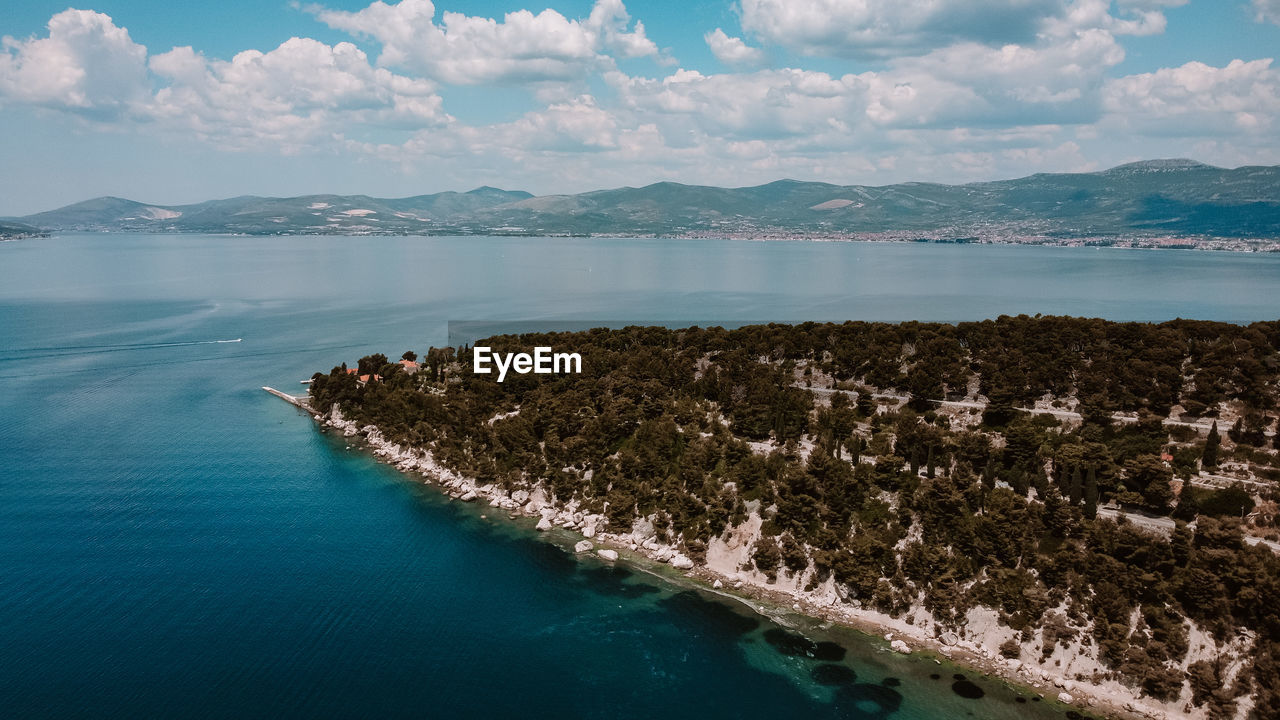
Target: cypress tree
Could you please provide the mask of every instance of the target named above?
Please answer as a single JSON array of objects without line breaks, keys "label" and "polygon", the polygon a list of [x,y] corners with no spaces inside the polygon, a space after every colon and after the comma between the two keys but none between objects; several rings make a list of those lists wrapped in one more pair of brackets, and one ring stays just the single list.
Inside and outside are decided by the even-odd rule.
[{"label": "cypress tree", "polygon": [[1218,454],[1220,443],[1220,438],[1216,419],[1212,424],[1202,455],[1201,462],[1202,468],[1216,468],[1218,464]]},{"label": "cypress tree", "polygon": [[1076,506],[1080,504],[1083,496],[1083,483],[1080,469],[1077,465],[1071,473],[1069,493],[1069,501],[1072,506]]},{"label": "cypress tree", "polygon": [[993,462],[989,460],[983,470],[981,478],[983,487],[988,490],[994,489],[996,479],[994,466]]},{"label": "cypress tree", "polygon": [[931,479],[935,477],[935,464],[934,449],[932,445],[930,445],[927,452],[926,469],[926,476]]},{"label": "cypress tree", "polygon": [[1099,496],[1095,467],[1090,466],[1085,480],[1083,489],[1084,509],[1084,516],[1089,519],[1094,519],[1097,515],[1097,507]]}]

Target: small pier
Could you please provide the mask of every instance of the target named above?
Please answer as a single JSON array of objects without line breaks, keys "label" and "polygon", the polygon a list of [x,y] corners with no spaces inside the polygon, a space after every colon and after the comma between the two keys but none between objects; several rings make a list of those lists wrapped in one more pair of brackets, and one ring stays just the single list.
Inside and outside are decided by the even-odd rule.
[{"label": "small pier", "polygon": [[262,389],[267,392],[286,401],[287,402],[311,414],[312,410],[307,397],[301,397],[293,396],[283,392],[267,386],[263,386]]}]

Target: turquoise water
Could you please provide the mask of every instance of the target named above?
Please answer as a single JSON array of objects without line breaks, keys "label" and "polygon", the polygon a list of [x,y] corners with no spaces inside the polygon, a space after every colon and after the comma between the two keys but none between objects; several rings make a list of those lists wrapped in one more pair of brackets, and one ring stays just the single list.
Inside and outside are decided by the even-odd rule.
[{"label": "turquoise water", "polygon": [[971,701],[952,693],[954,668],[896,655],[852,632],[805,630],[816,640],[837,642],[846,654],[829,664],[791,652],[778,626],[735,605],[641,572],[576,561],[553,541],[476,508],[448,502],[351,450],[259,387],[301,390],[300,377],[367,354],[445,343],[448,320],[623,318],[636,320],[973,319],[1020,311],[1155,320],[1180,316],[1235,321],[1280,317],[1280,256],[966,246],[458,238],[263,238],[88,235],[0,244],[0,706],[8,717],[405,717],[498,716],[727,718],[808,716],[936,720],[962,718],[1061,718],[1064,710],[1035,702],[1017,703],[1011,689],[971,675],[987,696]]}]

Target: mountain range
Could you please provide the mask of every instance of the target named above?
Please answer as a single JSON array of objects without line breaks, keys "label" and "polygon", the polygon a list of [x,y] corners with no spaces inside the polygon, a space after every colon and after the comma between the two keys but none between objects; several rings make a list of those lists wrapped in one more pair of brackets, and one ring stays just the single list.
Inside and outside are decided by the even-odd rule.
[{"label": "mountain range", "polygon": [[54,210],[2,221],[53,231],[127,231],[264,234],[435,234],[728,236],[792,234],[809,237],[896,233],[943,240],[1023,236],[1054,238],[1127,235],[1280,239],[1280,166],[1246,166],[1228,170],[1185,159],[1142,161],[1092,173],[1037,174],[1017,179],[956,185],[916,182],[879,186],[842,185],[784,180],[754,187],[724,188],[667,182],[574,194],[539,196],[489,187],[393,199],[340,195],[311,195],[287,198],[245,196],[186,205],[154,205],[113,197],[96,198]]}]

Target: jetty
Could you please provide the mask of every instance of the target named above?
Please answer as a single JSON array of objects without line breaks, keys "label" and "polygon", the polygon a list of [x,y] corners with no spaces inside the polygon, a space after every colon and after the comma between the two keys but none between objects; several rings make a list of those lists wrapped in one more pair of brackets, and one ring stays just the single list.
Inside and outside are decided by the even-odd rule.
[{"label": "jetty", "polygon": [[267,386],[263,386],[262,389],[267,392],[286,401],[287,402],[309,413],[313,412],[309,402],[309,398],[304,397],[293,396],[283,392]]}]

